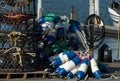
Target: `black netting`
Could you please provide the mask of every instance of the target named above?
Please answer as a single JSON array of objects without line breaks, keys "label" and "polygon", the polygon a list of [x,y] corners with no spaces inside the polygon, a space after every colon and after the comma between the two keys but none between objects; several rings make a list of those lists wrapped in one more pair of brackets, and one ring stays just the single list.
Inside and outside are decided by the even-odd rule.
[{"label": "black netting", "polygon": [[[32,71],[36,70],[36,54],[34,52],[33,47],[33,30],[34,24],[33,26],[35,15],[34,10],[35,10],[34,6],[35,0],[0,0],[0,71],[4,71],[8,72],[13,71]],[[33,55],[34,54],[34,57]]]},{"label": "black netting", "polygon": [[36,61],[35,57],[33,57],[29,55],[22,55],[22,60],[21,64],[20,61],[19,63],[20,59],[19,55],[14,56],[14,55],[10,53],[5,53],[7,54],[0,54],[0,71],[3,72],[12,72],[16,71],[16,72],[31,71],[35,71],[36,69]]}]

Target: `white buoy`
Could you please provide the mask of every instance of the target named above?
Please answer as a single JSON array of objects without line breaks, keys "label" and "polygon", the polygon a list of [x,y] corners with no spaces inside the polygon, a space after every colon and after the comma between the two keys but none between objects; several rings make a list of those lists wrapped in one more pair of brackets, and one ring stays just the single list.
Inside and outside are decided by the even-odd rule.
[{"label": "white buoy", "polygon": [[80,65],[77,66],[67,74],[68,79],[69,78],[73,78],[74,74],[75,76],[77,72]]},{"label": "white buoy", "polygon": [[75,57],[76,55],[77,54],[73,51],[68,51],[70,52],[62,52],[58,55],[59,56],[52,61],[52,65],[54,68],[57,67],[62,64]]},{"label": "white buoy", "polygon": [[90,59],[91,69],[94,76],[98,79],[101,77],[101,74],[96,62],[92,55],[90,55]]},{"label": "white buoy", "polygon": [[50,30],[50,29],[54,27],[54,23],[51,21],[47,22],[49,21],[46,22],[41,24],[43,30],[43,34],[48,34]]}]

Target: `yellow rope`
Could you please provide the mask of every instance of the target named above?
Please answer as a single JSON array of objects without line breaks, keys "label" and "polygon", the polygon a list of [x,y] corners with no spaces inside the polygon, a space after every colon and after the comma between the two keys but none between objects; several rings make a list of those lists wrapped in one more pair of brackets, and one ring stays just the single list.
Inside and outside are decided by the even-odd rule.
[{"label": "yellow rope", "polygon": [[17,40],[18,42],[19,36],[25,35],[24,36],[26,35],[21,33],[21,32],[14,31],[9,34],[8,35],[8,36],[10,43],[11,46],[16,46],[17,44]]},{"label": "yellow rope", "polygon": [[118,46],[117,55],[117,59],[119,59],[119,54],[120,42],[120,18],[119,16],[118,27]]}]

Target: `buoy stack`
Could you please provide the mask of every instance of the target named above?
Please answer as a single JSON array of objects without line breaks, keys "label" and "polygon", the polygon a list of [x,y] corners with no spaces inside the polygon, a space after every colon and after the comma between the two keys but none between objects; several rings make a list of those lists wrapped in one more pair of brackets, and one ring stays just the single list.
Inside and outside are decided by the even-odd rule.
[{"label": "buoy stack", "polygon": [[[84,78],[88,70],[88,67],[92,68],[91,69],[91,71],[95,77],[95,78],[99,79],[101,76],[101,74],[98,66],[96,61],[92,55],[91,51],[89,50],[89,46],[87,45],[87,41],[85,37],[86,37],[84,33],[82,31],[80,27],[80,23],[78,21],[74,20],[69,20],[68,22],[68,18],[64,17],[57,16],[53,14],[48,14],[48,15],[40,17],[38,20],[39,25],[37,33],[40,32],[38,37],[42,38],[40,39],[42,40],[37,41],[38,48],[36,50],[37,53],[43,61],[42,60],[44,66],[48,66],[52,67],[52,71],[60,75],[67,76],[65,77],[71,78],[75,77],[80,80]],[[44,63],[48,60],[50,61],[49,63],[51,64],[46,64]],[[85,51],[86,50],[88,51]]]},{"label": "buoy stack", "polygon": [[[99,69],[96,61],[92,55],[92,54],[89,53],[83,54],[80,53],[78,54],[77,55],[75,50],[74,53],[75,55],[72,57],[68,59],[68,56],[66,55],[67,58],[66,59],[67,61],[65,62],[64,60],[64,63],[60,61],[59,63],[58,58],[64,56],[63,52],[61,55],[61,52],[58,56],[60,57],[55,58],[52,62],[53,66],[56,67],[54,71],[56,73],[60,75],[67,76],[65,77],[71,78],[75,77],[80,80],[84,78],[88,70],[88,66],[89,67],[91,68],[91,72],[95,78],[99,79],[100,77],[101,79],[101,73]],[[66,58],[61,58],[61,60],[65,59]],[[58,63],[59,65],[59,66],[57,65]]]}]

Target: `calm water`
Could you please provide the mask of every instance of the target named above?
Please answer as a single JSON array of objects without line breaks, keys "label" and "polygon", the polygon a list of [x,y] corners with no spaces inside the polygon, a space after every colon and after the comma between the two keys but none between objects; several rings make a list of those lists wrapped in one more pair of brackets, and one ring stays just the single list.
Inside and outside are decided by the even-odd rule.
[{"label": "calm water", "polygon": [[[79,22],[84,22],[88,16],[89,12],[89,0],[44,0],[42,1],[43,11],[43,15],[50,13],[53,13],[57,15],[65,15],[69,17],[70,17],[70,8],[72,4],[74,7],[74,9],[77,14],[77,20],[81,21]],[[106,23],[104,24],[112,25],[112,21],[108,13],[107,6],[108,8],[108,4],[110,0],[99,0],[100,2],[100,15],[104,21]]]},{"label": "calm water", "polygon": [[[88,16],[89,12],[89,0],[44,0],[42,1],[43,5],[42,3],[43,9],[43,15],[50,14],[48,13],[53,13],[57,15],[65,15],[69,17],[70,17],[70,8],[72,4],[74,7],[74,9],[77,14],[77,20],[81,22],[84,22]],[[109,15],[107,8],[108,8],[108,4],[110,0],[99,0],[100,2],[100,15],[102,19],[103,19],[105,24],[110,25],[112,25],[112,21]],[[110,37],[106,37],[104,42],[109,45],[109,46],[112,50],[112,55],[113,57],[111,58],[116,59],[117,57],[117,38]],[[95,55],[96,57],[97,59],[97,55]],[[97,54],[96,50],[95,53]]]}]

